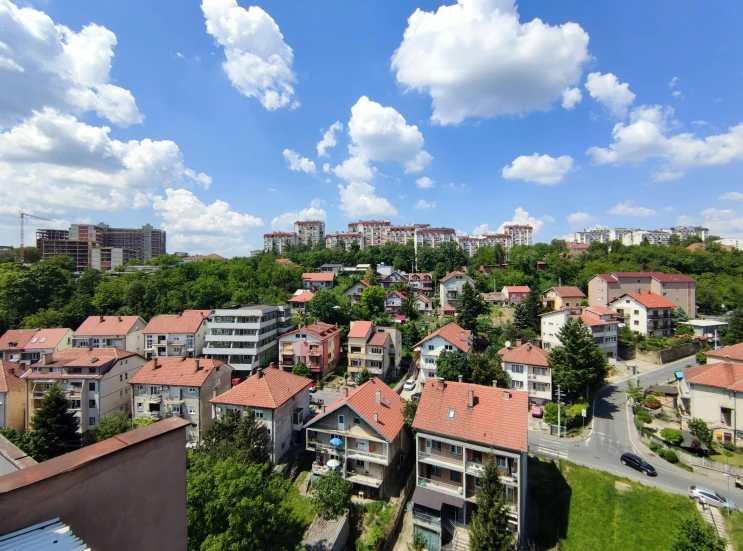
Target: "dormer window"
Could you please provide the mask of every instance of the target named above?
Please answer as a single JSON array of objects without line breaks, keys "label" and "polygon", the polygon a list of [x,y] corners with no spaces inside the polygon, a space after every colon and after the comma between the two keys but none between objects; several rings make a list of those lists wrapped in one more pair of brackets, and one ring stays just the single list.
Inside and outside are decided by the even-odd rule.
[{"label": "dormer window", "polygon": [[449,419],[453,419],[455,415],[455,409],[453,408],[449,408],[447,415],[447,416]]}]

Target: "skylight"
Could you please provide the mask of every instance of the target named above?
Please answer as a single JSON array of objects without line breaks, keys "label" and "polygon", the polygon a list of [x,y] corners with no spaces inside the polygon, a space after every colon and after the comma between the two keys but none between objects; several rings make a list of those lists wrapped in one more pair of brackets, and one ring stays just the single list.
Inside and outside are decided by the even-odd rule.
[{"label": "skylight", "polygon": [[454,418],[455,414],[455,410],[454,408],[450,408],[448,411],[447,417],[451,419]]},{"label": "skylight", "polygon": [[36,343],[38,340],[39,339],[35,337],[31,339],[31,343]]},{"label": "skylight", "polygon": [[42,343],[44,343],[47,339],[46,337],[42,337],[39,342]]}]

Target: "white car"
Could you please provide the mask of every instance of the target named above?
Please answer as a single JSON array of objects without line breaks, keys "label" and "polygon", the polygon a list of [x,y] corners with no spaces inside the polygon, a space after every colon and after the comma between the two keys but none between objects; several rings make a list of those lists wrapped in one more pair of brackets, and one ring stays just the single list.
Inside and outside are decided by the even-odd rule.
[{"label": "white car", "polygon": [[404,385],[403,390],[412,390],[416,387],[416,383],[415,379],[411,378],[406,381]]}]

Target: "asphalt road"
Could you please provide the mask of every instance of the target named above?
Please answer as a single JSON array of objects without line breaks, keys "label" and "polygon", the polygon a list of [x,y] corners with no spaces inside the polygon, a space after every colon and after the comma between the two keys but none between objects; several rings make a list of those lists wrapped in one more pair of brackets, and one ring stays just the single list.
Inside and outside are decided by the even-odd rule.
[{"label": "asphalt road", "polygon": [[[728,496],[727,479],[721,474],[706,475],[700,472],[689,472],[675,466],[656,456],[640,441],[632,421],[631,410],[627,408],[626,381],[635,377],[629,376],[624,379],[603,388],[595,399],[593,428],[589,437],[582,442],[578,442],[542,435],[536,431],[529,431],[529,446],[559,452],[561,457],[575,463],[621,476],[670,492],[687,495],[689,486],[693,484],[713,489],[723,496]],[[683,359],[638,376],[640,384],[645,387],[657,383],[662,383],[672,378],[674,372],[690,364],[690,359]],[[620,463],[620,456],[626,452],[631,452],[641,456],[657,469],[658,477],[648,477]],[[730,480],[730,500],[743,507],[743,490],[734,488],[733,480]]]}]

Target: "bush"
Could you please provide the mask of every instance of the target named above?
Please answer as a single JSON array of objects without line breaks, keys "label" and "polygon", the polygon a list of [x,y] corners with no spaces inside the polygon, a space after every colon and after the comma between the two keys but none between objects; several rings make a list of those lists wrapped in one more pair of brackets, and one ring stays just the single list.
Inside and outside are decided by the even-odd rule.
[{"label": "bush", "polygon": [[665,450],[663,457],[665,460],[671,463],[676,463],[680,460],[679,459],[676,453],[672,450]]},{"label": "bush", "polygon": [[674,445],[679,445],[683,440],[683,435],[681,431],[676,429],[666,428],[661,431],[661,437],[666,441]]},{"label": "bush", "polygon": [[644,423],[648,424],[652,423],[653,418],[652,417],[648,412],[644,410],[640,410],[637,414],[637,418]]},{"label": "bush", "polygon": [[661,406],[661,404],[657,397],[651,395],[647,395],[643,400],[643,405],[650,409],[659,409]]},{"label": "bush", "polygon": [[660,451],[658,451],[663,449],[657,442],[653,441],[651,441],[649,445],[650,450],[660,455],[661,455]]},{"label": "bush", "polygon": [[735,447],[733,443],[730,441],[725,441],[722,445],[723,448],[728,451],[735,451]]}]

